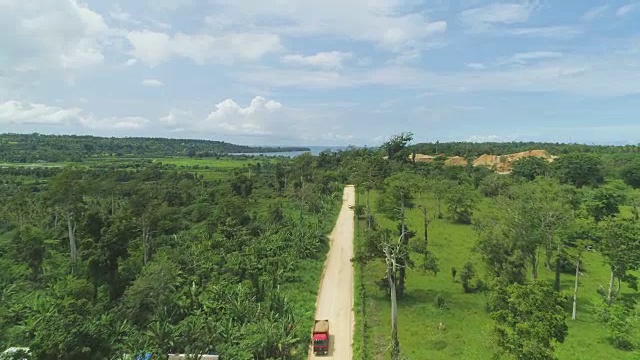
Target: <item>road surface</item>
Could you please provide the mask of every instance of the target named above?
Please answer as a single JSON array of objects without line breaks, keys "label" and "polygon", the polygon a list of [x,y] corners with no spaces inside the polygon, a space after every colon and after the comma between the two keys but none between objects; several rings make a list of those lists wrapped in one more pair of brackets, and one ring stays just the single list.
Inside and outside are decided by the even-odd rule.
[{"label": "road surface", "polygon": [[349,208],[355,205],[355,188],[350,185],[345,187],[343,195],[343,204],[336,224],[330,236],[330,249],[324,267],[324,271],[316,304],[316,319],[328,319],[330,336],[329,343],[329,352],[327,356],[315,356],[310,347],[309,359],[321,359],[352,360],[352,344],[355,320],[353,311],[354,291],[354,273],[353,266],[350,260],[353,256],[354,220],[354,211]]}]

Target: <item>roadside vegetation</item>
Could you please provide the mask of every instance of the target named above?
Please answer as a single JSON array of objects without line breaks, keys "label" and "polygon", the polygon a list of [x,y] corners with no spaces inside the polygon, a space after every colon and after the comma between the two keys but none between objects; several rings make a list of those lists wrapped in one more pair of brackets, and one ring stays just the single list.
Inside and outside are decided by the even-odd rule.
[{"label": "roadside vegetation", "polygon": [[[551,147],[560,157],[552,163],[525,158],[517,161],[511,175],[499,175],[482,166],[446,166],[442,162],[412,163],[411,152],[434,153],[435,144],[417,149],[408,145],[412,134],[401,134],[390,139],[381,149],[382,153],[369,152],[359,159],[352,177],[357,186],[356,269],[361,276],[356,279],[356,316],[355,359],[593,359],[598,358],[637,359],[640,334],[637,277],[640,273],[640,226],[638,211],[639,200],[637,147],[593,148],[569,145]],[[447,152],[456,146],[462,146],[465,153],[487,154],[486,144],[438,144],[438,152]],[[504,152],[531,150],[527,144],[504,144]],[[388,156],[388,161],[378,161],[382,155]],[[391,272],[389,263],[397,265]]]},{"label": "roadside vegetation", "polygon": [[[180,157],[174,140],[109,139],[131,151],[104,154],[105,138],[71,137],[56,145],[55,139],[28,134],[20,140],[2,138],[0,176],[0,348],[29,346],[36,360],[116,359],[142,352],[219,353],[224,360],[306,359],[322,267],[328,249],[327,236],[335,222],[345,184],[356,184],[355,307],[356,320],[354,359],[637,359],[640,342],[638,277],[640,264],[640,163],[637,147],[596,147],[555,144],[411,144],[411,133],[394,136],[379,149],[358,148],[290,158],[241,158],[197,151]],[[515,161],[510,175],[498,174],[486,166],[473,166],[472,156],[532,150],[533,145],[559,157],[552,162],[528,157]],[[449,166],[440,158],[428,163],[411,161],[414,152],[435,156],[441,154],[464,157],[463,165]]]},{"label": "roadside vegetation", "polygon": [[171,353],[220,354],[226,359],[306,359],[309,333],[313,323],[315,298],[328,245],[327,239],[340,207],[346,173],[335,172],[340,160],[336,155],[313,156],[306,154],[292,160],[237,163],[218,168],[220,176],[210,179],[185,160],[186,166],[149,161],[98,162],[91,166],[67,166],[56,168],[0,167],[0,340],[0,348],[30,347],[34,359],[119,359],[126,355],[151,352],[157,355]]}]

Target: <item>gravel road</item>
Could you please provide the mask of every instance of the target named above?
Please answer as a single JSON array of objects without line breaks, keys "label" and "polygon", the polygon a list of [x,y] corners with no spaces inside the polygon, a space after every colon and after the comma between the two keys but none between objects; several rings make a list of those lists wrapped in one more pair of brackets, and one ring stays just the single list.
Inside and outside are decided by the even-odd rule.
[{"label": "gravel road", "polygon": [[343,204],[336,224],[330,236],[330,249],[324,267],[324,272],[316,304],[316,319],[329,319],[329,353],[326,357],[321,355],[315,356],[310,348],[309,359],[325,359],[352,360],[352,344],[354,325],[353,301],[354,297],[354,270],[350,260],[353,256],[354,224],[354,211],[349,208],[355,205],[355,188],[350,185],[345,187],[343,195]]}]

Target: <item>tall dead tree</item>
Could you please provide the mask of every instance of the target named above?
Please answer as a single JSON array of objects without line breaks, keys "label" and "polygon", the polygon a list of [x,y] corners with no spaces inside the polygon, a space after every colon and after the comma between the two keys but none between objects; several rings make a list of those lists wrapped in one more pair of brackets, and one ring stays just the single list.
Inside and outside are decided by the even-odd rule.
[{"label": "tall dead tree", "polygon": [[400,348],[398,337],[397,320],[398,311],[397,306],[396,281],[395,276],[401,265],[399,265],[397,259],[403,255],[401,254],[402,248],[402,240],[405,235],[404,232],[400,237],[397,244],[385,244],[384,247],[385,260],[387,265],[387,279],[390,289],[391,311],[391,320],[392,350],[392,360],[399,360]]}]

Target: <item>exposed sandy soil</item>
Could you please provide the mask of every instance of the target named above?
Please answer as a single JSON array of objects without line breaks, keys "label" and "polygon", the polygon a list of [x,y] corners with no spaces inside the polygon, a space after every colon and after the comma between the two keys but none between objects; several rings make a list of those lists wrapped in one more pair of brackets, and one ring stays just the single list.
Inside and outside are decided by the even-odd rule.
[{"label": "exposed sandy soil", "polygon": [[[558,157],[549,154],[544,150],[531,150],[512,154],[500,155],[502,156],[484,154],[473,161],[473,166],[487,166],[492,168],[500,174],[505,174],[511,172],[512,168],[512,163],[522,158],[532,156],[543,158],[550,162],[554,161]],[[450,157],[445,160],[445,165],[455,165],[462,166],[466,165],[466,161],[463,157],[455,156],[454,157]],[[422,154],[416,154],[416,162],[432,162],[436,157]]]},{"label": "exposed sandy soil", "polygon": [[308,359],[325,359],[352,360],[352,344],[355,320],[353,311],[354,291],[354,270],[351,261],[353,254],[354,224],[354,213],[351,207],[355,205],[355,187],[351,186],[345,186],[342,207],[335,226],[330,236],[330,249],[324,267],[324,271],[316,304],[316,319],[329,319],[329,352],[327,356],[314,356],[311,345]]},{"label": "exposed sandy soil", "polygon": [[445,160],[445,165],[456,165],[463,166],[467,164],[467,162],[463,157],[457,156],[452,156],[454,157],[450,157]]}]

